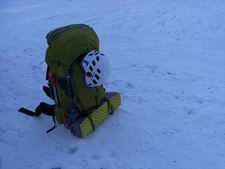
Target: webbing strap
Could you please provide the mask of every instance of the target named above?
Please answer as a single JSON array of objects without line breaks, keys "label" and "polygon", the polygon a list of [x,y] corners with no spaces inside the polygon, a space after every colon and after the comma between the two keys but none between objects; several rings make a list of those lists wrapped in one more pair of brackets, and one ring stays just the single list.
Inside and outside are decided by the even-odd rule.
[{"label": "webbing strap", "polygon": [[42,102],[37,106],[37,107],[34,112],[25,108],[23,108],[23,107],[18,110],[20,112],[30,116],[35,116],[37,117],[41,115],[39,114],[44,114],[50,116],[52,116],[54,124],[54,126],[48,130],[46,132],[48,133],[52,131],[54,128],[55,130],[56,124],[56,123],[54,111],[54,105],[50,105],[46,103]]},{"label": "webbing strap", "polygon": [[37,112],[34,112],[25,108],[21,107],[18,111],[25,114],[30,116],[34,116],[38,117],[41,113]]},{"label": "webbing strap", "polygon": [[38,116],[36,117],[40,116],[41,112],[42,113],[46,115],[51,116],[54,114],[54,105],[50,105],[43,102],[41,102],[36,108],[34,112],[25,108],[21,107],[18,111],[30,116]]},{"label": "webbing strap", "polygon": [[50,105],[44,102],[41,102],[37,108],[36,107],[35,112],[37,112],[50,116],[54,115],[54,106],[56,105]]},{"label": "webbing strap", "polygon": [[55,129],[56,127],[56,122],[54,114],[52,117],[53,117],[54,126],[45,132],[48,133]]},{"label": "webbing strap", "polygon": [[114,109],[112,105],[111,104],[109,99],[105,97],[104,99],[107,103],[108,107],[108,114],[113,114],[114,113]]},{"label": "webbing strap", "polygon": [[51,88],[46,86],[43,86],[43,90],[48,97],[54,100],[54,98],[52,94]]},{"label": "webbing strap", "polygon": [[93,131],[95,131],[95,127],[92,117],[91,119],[91,115],[89,115],[87,116],[91,124]]}]

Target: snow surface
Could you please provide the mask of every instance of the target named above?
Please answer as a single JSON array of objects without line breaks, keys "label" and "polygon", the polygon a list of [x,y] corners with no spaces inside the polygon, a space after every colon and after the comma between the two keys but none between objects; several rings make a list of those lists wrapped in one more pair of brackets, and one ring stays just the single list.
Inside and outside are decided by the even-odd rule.
[{"label": "snow surface", "polygon": [[[0,169],[126,169],[225,169],[225,0],[120,0],[47,0],[0,0],[0,142]],[[40,101],[51,102],[42,91],[42,85],[46,84],[45,77],[46,66],[44,62],[44,57],[47,46],[45,34],[54,28],[74,23],[86,23],[93,27],[99,35],[101,50],[110,57],[111,65],[111,76],[106,86],[109,91],[121,91],[122,101],[122,106],[98,128],[95,132],[85,139],[74,138],[64,127],[59,126],[52,132],[48,134],[44,132],[52,126],[52,119],[45,116],[34,118],[18,113],[17,109],[24,106],[33,110]]]}]

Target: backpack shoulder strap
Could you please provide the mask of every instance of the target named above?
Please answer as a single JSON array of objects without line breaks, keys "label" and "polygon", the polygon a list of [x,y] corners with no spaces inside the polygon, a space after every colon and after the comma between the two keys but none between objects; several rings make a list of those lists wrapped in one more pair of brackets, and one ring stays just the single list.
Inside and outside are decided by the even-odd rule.
[{"label": "backpack shoulder strap", "polygon": [[50,105],[46,103],[42,102],[37,106],[38,107],[34,110],[36,111],[32,111],[28,109],[21,107],[18,111],[25,114],[30,116],[34,116],[38,117],[42,114],[49,115],[47,116],[52,116],[54,124],[54,126],[48,130],[46,132],[48,133],[53,130],[56,126],[56,123],[54,111],[54,106],[56,105]]},{"label": "backpack shoulder strap", "polygon": [[35,116],[37,117],[41,115],[42,114],[49,115],[47,116],[52,116],[54,113],[54,105],[50,105],[46,103],[42,102],[36,107],[35,111],[32,111],[22,107],[18,110],[20,112],[30,116]]}]

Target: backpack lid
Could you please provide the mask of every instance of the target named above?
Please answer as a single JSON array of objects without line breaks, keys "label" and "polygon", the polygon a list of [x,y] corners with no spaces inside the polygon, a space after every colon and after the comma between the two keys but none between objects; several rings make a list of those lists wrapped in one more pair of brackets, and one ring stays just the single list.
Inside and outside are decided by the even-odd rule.
[{"label": "backpack lid", "polygon": [[46,60],[47,64],[51,67],[51,65],[54,61],[54,63],[59,62],[63,64],[63,65],[70,66],[76,59],[92,50],[99,50],[99,40],[93,28],[89,27],[88,25],[82,24],[72,24],[74,25],[69,25],[64,27],[58,28],[48,33],[46,37],[47,38],[47,42],[49,46],[46,53]]}]

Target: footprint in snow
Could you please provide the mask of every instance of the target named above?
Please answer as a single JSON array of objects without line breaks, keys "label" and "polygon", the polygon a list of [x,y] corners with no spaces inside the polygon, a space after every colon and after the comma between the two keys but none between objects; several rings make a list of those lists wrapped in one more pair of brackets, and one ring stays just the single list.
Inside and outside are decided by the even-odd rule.
[{"label": "footprint in snow", "polygon": [[71,155],[72,155],[78,151],[78,148],[75,146],[67,148],[63,146],[57,145],[55,148],[56,151],[59,152],[67,153]]},{"label": "footprint in snow", "polygon": [[197,99],[197,101],[196,102],[200,104],[204,104],[204,103],[203,99],[199,99],[201,98]]},{"label": "footprint in snow", "polygon": [[141,97],[137,97],[139,98],[137,99],[139,104],[144,103],[142,102],[147,102],[147,100]]},{"label": "footprint in snow", "polygon": [[126,87],[129,89],[133,88],[133,84],[130,82],[126,82]]},{"label": "footprint in snow", "polygon": [[175,135],[181,133],[181,130],[179,129],[173,128],[175,129],[170,129],[163,132],[164,135]]},{"label": "footprint in snow", "polygon": [[75,147],[69,148],[67,152],[67,153],[71,155],[78,151],[78,149],[75,145]]},{"label": "footprint in snow", "polygon": [[39,69],[39,67],[37,65],[31,64],[30,63],[29,67],[31,70],[35,70],[35,71]]},{"label": "footprint in snow", "polygon": [[112,151],[111,151],[108,156],[112,158],[115,158],[116,156],[116,152]]},{"label": "footprint in snow", "polygon": [[6,50],[2,49],[0,51],[1,55],[2,54],[6,53]]},{"label": "footprint in snow", "polygon": [[132,67],[137,67],[137,65],[136,64],[132,64]]},{"label": "footprint in snow", "polygon": [[195,110],[190,108],[191,109],[187,109],[185,108],[184,110],[186,114],[186,115],[191,116],[195,115],[196,114]]},{"label": "footprint in snow", "polygon": [[55,162],[51,163],[46,163],[41,166],[41,169],[66,169],[68,168],[63,165],[62,167],[62,164],[54,163]]},{"label": "footprint in snow", "polygon": [[51,15],[53,16],[49,16],[48,19],[55,19],[59,17],[59,15]]},{"label": "footprint in snow", "polygon": [[176,76],[176,73],[167,71],[167,75],[172,76]]},{"label": "footprint in snow", "polygon": [[99,154],[95,153],[91,155],[91,159],[94,160],[99,160],[103,157]]},{"label": "footprint in snow", "polygon": [[10,71],[9,68],[6,68],[2,70],[2,72],[7,73]]},{"label": "footprint in snow", "polygon": [[151,72],[151,73],[155,73],[158,69],[158,67],[156,66],[152,66],[146,65],[145,67],[149,69]]},{"label": "footprint in snow", "polygon": [[27,48],[23,49],[23,52],[29,55],[29,56],[33,56],[33,49],[31,48]]}]

